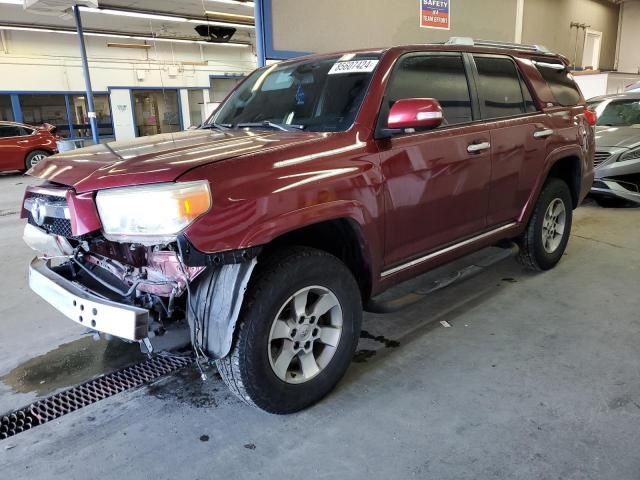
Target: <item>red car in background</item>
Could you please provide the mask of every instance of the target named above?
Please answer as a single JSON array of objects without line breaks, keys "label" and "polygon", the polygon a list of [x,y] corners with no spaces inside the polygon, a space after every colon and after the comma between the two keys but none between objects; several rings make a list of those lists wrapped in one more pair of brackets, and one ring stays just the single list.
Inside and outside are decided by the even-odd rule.
[{"label": "red car in background", "polygon": [[45,158],[57,152],[57,143],[56,127],[45,123],[41,128],[13,122],[0,122],[0,171],[28,170]]}]

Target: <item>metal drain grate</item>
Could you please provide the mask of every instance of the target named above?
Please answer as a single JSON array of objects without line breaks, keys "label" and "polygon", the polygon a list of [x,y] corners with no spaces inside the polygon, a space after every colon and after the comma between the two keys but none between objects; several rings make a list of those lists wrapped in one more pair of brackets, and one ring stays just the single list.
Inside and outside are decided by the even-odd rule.
[{"label": "metal drain grate", "polygon": [[194,360],[189,357],[165,356],[157,356],[148,360],[103,376],[74,387],[36,402],[26,407],[2,416],[0,420],[0,441],[50,421],[111,396],[142,385],[191,364]]}]

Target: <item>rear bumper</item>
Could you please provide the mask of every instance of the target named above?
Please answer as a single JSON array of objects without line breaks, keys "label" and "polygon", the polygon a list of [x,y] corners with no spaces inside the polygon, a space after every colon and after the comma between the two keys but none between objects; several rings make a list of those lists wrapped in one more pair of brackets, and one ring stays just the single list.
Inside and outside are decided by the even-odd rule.
[{"label": "rear bumper", "polygon": [[149,311],[144,309],[115,302],[101,297],[87,290],[68,280],[51,269],[48,262],[37,258],[31,262],[29,270],[29,285],[32,290],[68,318],[79,324],[94,330],[132,341],[138,341],[148,337]]}]

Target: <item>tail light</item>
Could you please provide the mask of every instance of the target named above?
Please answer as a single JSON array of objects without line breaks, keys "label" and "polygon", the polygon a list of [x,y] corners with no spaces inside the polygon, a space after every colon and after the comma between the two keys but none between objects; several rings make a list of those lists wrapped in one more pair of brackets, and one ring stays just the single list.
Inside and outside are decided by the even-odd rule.
[{"label": "tail light", "polygon": [[585,117],[590,126],[595,126],[597,123],[598,118],[596,112],[592,110],[587,107],[585,107],[585,112],[584,110]]}]

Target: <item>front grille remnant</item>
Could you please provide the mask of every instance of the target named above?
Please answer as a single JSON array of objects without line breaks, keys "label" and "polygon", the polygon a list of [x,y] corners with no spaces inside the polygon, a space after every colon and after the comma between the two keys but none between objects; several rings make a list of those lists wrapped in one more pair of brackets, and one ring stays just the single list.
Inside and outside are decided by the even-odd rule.
[{"label": "front grille remnant", "polygon": [[26,407],[4,415],[0,419],[0,441],[50,421],[104,399],[133,388],[138,387],[186,366],[193,362],[192,357],[164,356],[157,356],[145,361],[105,375],[38,401]]},{"label": "front grille remnant", "polygon": [[598,167],[611,157],[612,154],[610,152],[598,151],[596,151],[594,157],[594,167]]}]

